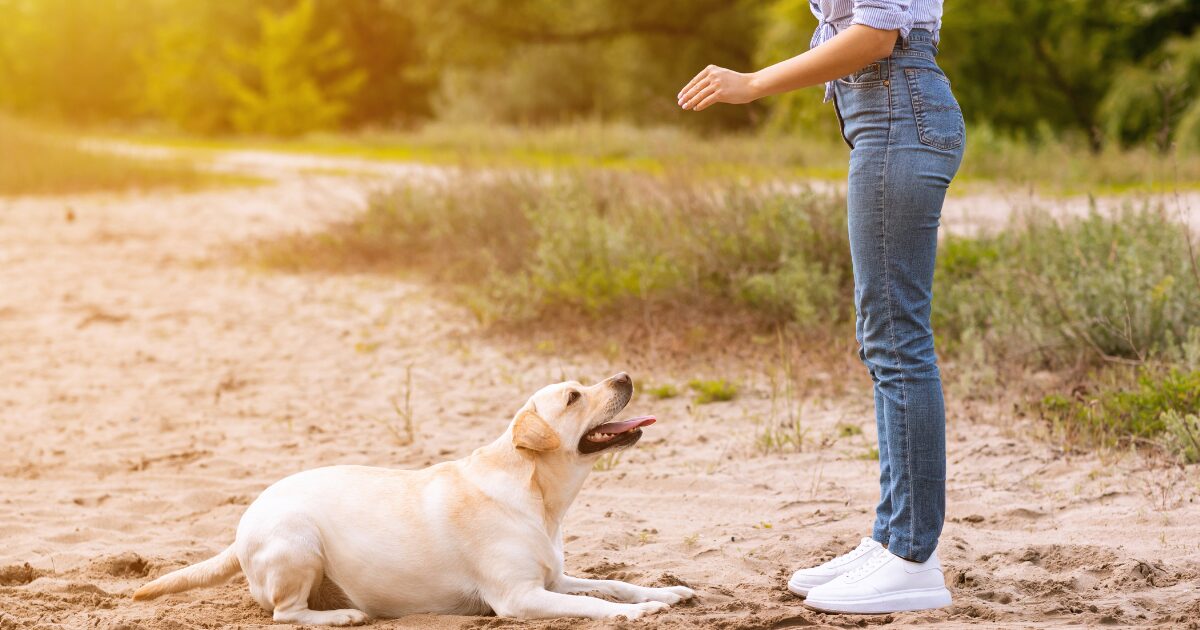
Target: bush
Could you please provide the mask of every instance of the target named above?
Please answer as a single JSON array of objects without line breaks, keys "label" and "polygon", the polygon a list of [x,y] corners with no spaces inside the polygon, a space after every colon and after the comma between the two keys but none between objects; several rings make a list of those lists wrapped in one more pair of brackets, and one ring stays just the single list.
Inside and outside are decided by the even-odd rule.
[{"label": "bush", "polygon": [[1142,374],[1134,386],[1105,388],[1092,395],[1081,394],[1075,397],[1049,396],[1041,402],[1042,415],[1067,439],[1081,438],[1085,442],[1114,444],[1132,438],[1150,439],[1164,436],[1166,447],[1190,461],[1195,461],[1200,438],[1200,431],[1196,431],[1196,415],[1200,413],[1200,372],[1169,371],[1164,374],[1147,371]]},{"label": "bush", "polygon": [[949,238],[943,246],[935,283],[934,328],[950,348],[967,339],[980,339],[994,360],[1051,368],[1108,363],[1140,363],[1157,360],[1178,362],[1189,339],[1200,326],[1200,277],[1192,263],[1187,227],[1156,209],[1126,210],[1113,218],[1095,215],[1059,223],[1045,216],[1031,217],[1024,226],[982,239]]},{"label": "bush", "polygon": [[701,184],[687,179],[608,171],[565,171],[552,174],[467,172],[440,183],[406,187],[375,197],[362,217],[318,237],[300,237],[267,247],[265,261],[279,267],[401,267],[422,269],[456,286],[483,321],[521,321],[568,310],[597,316],[620,311],[635,303],[657,303],[680,309],[710,308],[744,310],[772,322],[795,322],[808,326],[847,319],[852,312],[852,286],[843,201],[802,190],[772,190],[760,184],[727,180]]}]

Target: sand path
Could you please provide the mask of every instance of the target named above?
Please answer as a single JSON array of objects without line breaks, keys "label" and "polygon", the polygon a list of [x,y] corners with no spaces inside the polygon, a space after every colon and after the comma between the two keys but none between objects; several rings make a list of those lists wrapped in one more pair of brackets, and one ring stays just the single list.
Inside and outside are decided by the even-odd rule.
[{"label": "sand path", "polygon": [[[691,377],[730,377],[743,385],[735,401],[698,406],[681,397],[664,401],[636,397],[632,411],[653,412],[661,419],[637,448],[590,479],[567,521],[567,567],[576,574],[657,583],[685,582],[700,591],[699,601],[643,623],[548,621],[525,624],[492,618],[416,617],[376,622],[379,627],[414,628],[576,627],[749,628],[923,624],[1028,627],[1105,624],[1183,626],[1200,624],[1199,476],[1196,471],[1156,467],[1138,457],[1067,457],[1028,436],[1030,425],[995,410],[969,406],[960,392],[951,392],[949,520],[940,550],[957,603],[945,611],[864,618],[825,616],[806,610],[782,589],[789,570],[851,548],[870,526],[877,463],[863,458],[875,441],[864,376],[857,371],[845,387],[856,395],[837,398],[812,395],[788,404],[768,349],[760,366],[694,365],[686,372],[655,367],[633,347],[564,357],[524,339],[507,342],[482,337],[464,310],[438,300],[422,284],[374,276],[289,276],[250,270],[230,256],[230,246],[282,232],[315,228],[361,208],[370,183],[339,176],[301,175],[285,160],[267,161],[280,182],[256,189],[0,201],[0,549],[0,628],[89,628],[166,629],[269,626],[272,619],[249,598],[243,579],[143,604],[127,596],[148,578],[211,555],[229,543],[241,511],[267,484],[298,470],[338,462],[414,468],[462,455],[499,434],[525,395],[563,376],[597,379],[624,368],[642,383],[684,383]],[[788,408],[799,414],[806,434],[804,450],[761,448],[763,428],[785,420]],[[406,445],[396,409],[409,398],[416,440]],[[399,166],[388,177],[421,175],[420,167]],[[840,437],[839,424],[861,427],[865,434]],[[799,382],[827,376],[799,368]]]}]

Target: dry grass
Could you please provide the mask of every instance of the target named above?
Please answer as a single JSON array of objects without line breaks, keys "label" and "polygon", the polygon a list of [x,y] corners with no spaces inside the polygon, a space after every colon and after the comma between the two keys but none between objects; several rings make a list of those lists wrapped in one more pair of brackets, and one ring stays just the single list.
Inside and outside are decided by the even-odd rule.
[{"label": "dry grass", "polygon": [[4,164],[0,171],[0,195],[43,195],[159,188],[193,189],[213,185],[248,185],[258,181],[251,178],[211,173],[200,170],[193,164],[180,161],[151,161],[103,154],[82,150],[69,138],[60,132],[47,132],[0,116],[0,151]]}]

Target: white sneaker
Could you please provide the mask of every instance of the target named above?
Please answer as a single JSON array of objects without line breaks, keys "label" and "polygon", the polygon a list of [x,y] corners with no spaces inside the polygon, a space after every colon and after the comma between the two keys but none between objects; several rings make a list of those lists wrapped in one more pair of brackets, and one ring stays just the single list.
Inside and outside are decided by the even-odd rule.
[{"label": "white sneaker", "polygon": [[875,551],[882,549],[882,545],[870,537],[862,539],[859,545],[853,550],[816,567],[795,571],[788,583],[788,590],[794,594],[802,597],[808,595],[809,591],[813,588],[831,581],[837,577],[860,566],[870,558]]},{"label": "white sneaker", "polygon": [[940,608],[951,604],[951,595],[945,586],[943,573],[936,553],[923,563],[911,562],[880,548],[858,567],[810,591],[803,605],[822,612],[879,614]]}]

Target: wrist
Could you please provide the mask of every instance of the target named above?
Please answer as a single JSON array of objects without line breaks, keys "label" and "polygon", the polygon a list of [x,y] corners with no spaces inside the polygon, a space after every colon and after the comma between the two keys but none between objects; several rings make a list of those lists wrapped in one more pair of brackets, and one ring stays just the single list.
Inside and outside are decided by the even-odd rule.
[{"label": "wrist", "polygon": [[761,70],[749,73],[749,78],[748,85],[750,96],[753,101],[768,95],[765,78]]}]

